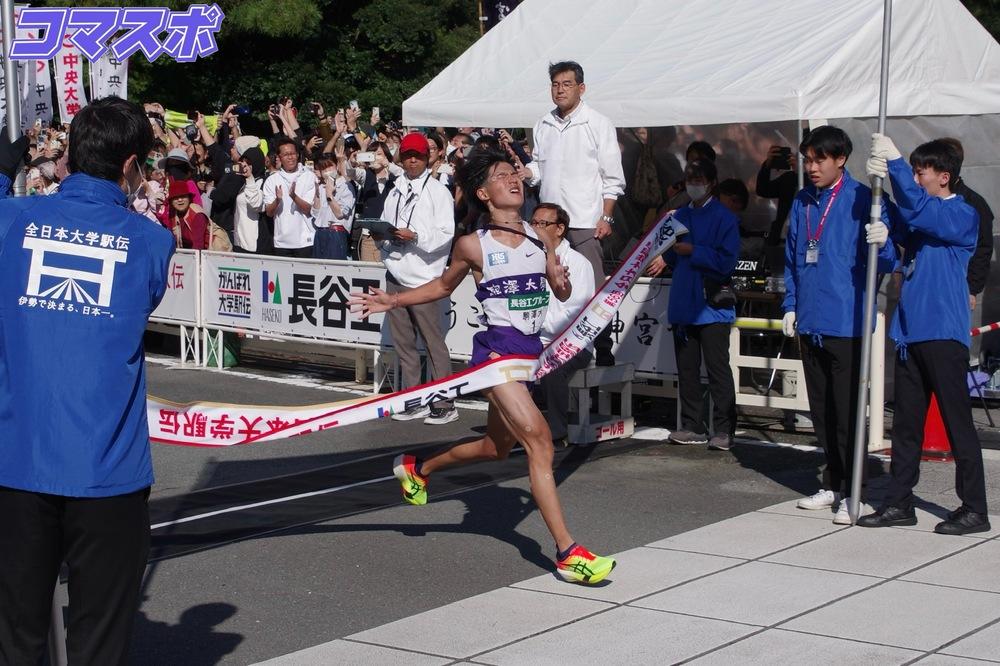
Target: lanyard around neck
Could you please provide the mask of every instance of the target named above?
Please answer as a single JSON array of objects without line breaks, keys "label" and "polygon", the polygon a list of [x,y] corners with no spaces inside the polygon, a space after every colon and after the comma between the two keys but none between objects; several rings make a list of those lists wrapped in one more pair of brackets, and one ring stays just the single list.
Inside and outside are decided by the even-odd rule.
[{"label": "lanyard around neck", "polygon": [[843,175],[833,189],[829,200],[818,225],[815,236],[812,233],[810,221],[810,209],[808,206],[806,210],[807,241],[813,244],[818,243],[823,232],[828,215],[837,196],[844,183]]},{"label": "lanyard around neck", "polygon": [[[402,201],[402,192],[400,188],[395,188],[399,194],[397,201],[395,216],[395,221],[398,229],[398,224],[400,209],[402,205],[404,212],[407,206],[421,195],[426,187],[431,175],[429,172],[424,179],[419,192],[412,191],[412,181],[407,179],[409,186],[410,184],[411,191],[405,202]],[[405,228],[410,228],[413,215],[417,204],[415,202],[407,218]]]}]

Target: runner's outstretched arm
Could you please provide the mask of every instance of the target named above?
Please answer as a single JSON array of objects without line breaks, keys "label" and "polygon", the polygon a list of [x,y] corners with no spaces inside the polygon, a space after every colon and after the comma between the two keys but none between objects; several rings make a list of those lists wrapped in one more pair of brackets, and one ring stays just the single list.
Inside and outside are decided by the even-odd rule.
[{"label": "runner's outstretched arm", "polygon": [[481,263],[481,252],[476,236],[471,234],[461,237],[457,242],[451,258],[451,263],[440,277],[412,290],[390,295],[379,289],[373,287],[370,293],[352,293],[348,302],[353,313],[360,311],[363,318],[398,307],[403,307],[436,301],[450,295],[455,290],[470,271]]}]

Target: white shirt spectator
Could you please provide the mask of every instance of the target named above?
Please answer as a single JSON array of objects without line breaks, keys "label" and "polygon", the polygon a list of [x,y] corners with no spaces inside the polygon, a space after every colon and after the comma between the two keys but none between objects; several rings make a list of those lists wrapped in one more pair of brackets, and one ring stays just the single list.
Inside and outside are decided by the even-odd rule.
[{"label": "white shirt spectator", "polygon": [[568,267],[572,290],[570,297],[565,301],[550,297],[544,321],[540,333],[542,344],[547,345],[557,336],[563,332],[568,324],[579,314],[591,299],[595,291],[595,286],[593,269],[588,259],[578,252],[572,249],[568,241],[564,238],[556,248],[556,254],[560,263]]},{"label": "white shirt spectator", "polygon": [[310,202],[314,200],[316,184],[314,174],[299,164],[298,171],[290,173],[280,169],[267,178],[263,186],[263,202],[265,207],[276,201],[275,190],[280,185],[283,195],[274,217],[274,247],[284,249],[297,249],[313,245],[315,233],[310,215],[301,211],[291,198],[290,192],[293,184],[295,185],[295,193],[299,198]]},{"label": "white shirt spectator", "polygon": [[406,288],[415,288],[441,276],[445,269],[455,231],[454,200],[449,190],[426,171],[412,181],[404,175],[395,180],[395,186],[386,197],[382,218],[398,228],[408,228],[417,233],[416,241],[396,243],[390,240],[384,240],[379,244],[384,264],[395,280]]},{"label": "white shirt spectator", "polygon": [[527,165],[532,174],[531,185],[540,185],[540,200],[560,204],[570,216],[570,228],[595,228],[604,211],[603,206],[604,199],[616,199],[624,193],[625,181],[617,135],[611,121],[581,101],[576,109],[565,118],[560,117],[557,108],[546,114],[534,126],[533,161]]},{"label": "white shirt spectator", "polygon": [[260,213],[263,209],[263,192],[261,188],[264,179],[252,179],[247,181],[245,187],[236,197],[234,212],[234,235],[235,245],[248,252],[257,252]]},{"label": "white shirt spectator", "polygon": [[335,225],[343,226],[347,232],[351,233],[354,216],[356,196],[349,186],[349,181],[342,177],[337,177],[334,193],[334,198],[341,210],[341,216],[337,217],[329,202],[325,201],[326,191],[321,188],[320,194],[321,206],[313,211],[313,219],[315,226],[323,228]]}]

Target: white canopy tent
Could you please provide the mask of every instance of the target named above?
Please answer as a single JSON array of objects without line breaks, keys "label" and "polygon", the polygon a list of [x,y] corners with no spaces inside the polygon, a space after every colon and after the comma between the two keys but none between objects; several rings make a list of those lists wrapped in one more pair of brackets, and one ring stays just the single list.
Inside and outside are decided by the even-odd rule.
[{"label": "white canopy tent", "polygon": [[[547,73],[548,63],[570,59],[580,62],[586,73],[586,101],[622,127],[868,117],[877,116],[883,0],[538,0],[527,0],[403,105],[403,121],[412,126],[531,127],[551,106]],[[894,2],[888,108],[889,116],[976,115],[1000,112],[1000,46],[958,0],[904,0]]]},{"label": "white canopy tent", "polygon": [[[585,69],[587,89],[584,99],[620,127],[696,126],[696,134],[709,126],[810,120],[811,125],[830,122],[844,128],[857,146],[848,163],[855,174],[864,174],[865,149],[878,114],[883,0],[524,0],[517,9],[402,105],[406,126],[530,127],[553,106],[549,95],[548,64],[563,60],[577,60]],[[893,0],[887,130],[905,154],[924,141],[941,136],[959,137],[965,145],[962,179],[984,196],[996,214],[1000,207],[1000,45],[958,0]],[[983,322],[1000,320],[1000,274],[997,249],[985,296]],[[767,128],[782,143],[793,145],[795,124]],[[1000,354],[999,337],[984,342]],[[994,220],[995,247],[1000,221]]]}]

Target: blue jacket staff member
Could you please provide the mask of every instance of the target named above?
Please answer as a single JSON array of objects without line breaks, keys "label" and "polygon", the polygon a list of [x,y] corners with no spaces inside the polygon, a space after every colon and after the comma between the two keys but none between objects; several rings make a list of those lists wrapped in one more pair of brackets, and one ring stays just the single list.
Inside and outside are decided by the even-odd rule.
[{"label": "blue jacket staff member", "polygon": [[[698,159],[688,162],[685,172],[686,191],[691,198],[691,203],[675,211],[674,216],[689,230],[661,260],[654,260],[646,274],[658,275],[667,264],[673,267],[667,318],[673,329],[677,368],[682,430],[670,433],[670,441],[677,444],[709,444],[709,448],[722,451],[730,448],[736,424],[735,389],[733,376],[729,363],[729,333],[735,318],[735,297],[727,285],[736,265],[739,248],[739,219],[712,195],[717,183],[717,170],[710,160]],[[708,374],[710,391],[714,405],[714,435],[709,439],[702,421],[703,401],[700,370],[703,358]]]},{"label": "blue jacket staff member", "polygon": [[[62,561],[69,566],[68,661],[73,664],[125,664],[150,540],[147,500],[153,478],[146,413],[146,387],[142,341],[148,318],[164,294],[169,262],[175,243],[169,230],[128,209],[143,184],[142,165],[155,139],[142,107],[111,96],[89,104],[73,119],[68,161],[70,173],[54,196],[0,200],[0,494],[0,664],[39,664],[46,645],[53,590]],[[0,177],[0,190],[7,193],[12,170]],[[0,141],[0,166],[7,162],[1,155],[10,145]]]},{"label": "blue jacket staff member", "polygon": [[810,183],[796,195],[790,211],[785,260],[785,287],[783,331],[790,338],[799,333],[805,383],[817,439],[827,455],[821,490],[797,502],[800,509],[817,510],[837,508],[833,523],[849,525],[848,501],[854,457],[854,439],[861,355],[868,242],[880,243],[878,270],[882,274],[892,272],[896,256],[893,244],[885,242],[889,233],[884,205],[882,209],[883,222],[870,229],[871,188],[853,179],[844,167],[853,147],[845,131],[833,126],[822,126],[812,131],[799,147]]},{"label": "blue jacket staff member", "polygon": [[936,140],[918,146],[910,155],[909,166],[889,137],[875,133],[868,169],[870,175],[890,178],[897,208],[892,227],[892,239],[904,248],[903,281],[899,302],[890,327],[890,336],[896,342],[895,395],[890,486],[882,509],[859,519],[858,524],[865,527],[916,525],[913,490],[918,480],[925,419],[932,393],[936,396],[956,462],[956,490],[962,504],[934,528],[938,534],[957,535],[989,531],[982,451],[973,422],[966,378],[970,337],[970,316],[966,270],[977,244],[979,224],[977,211],[950,188],[959,181],[962,158],[952,141]]}]

